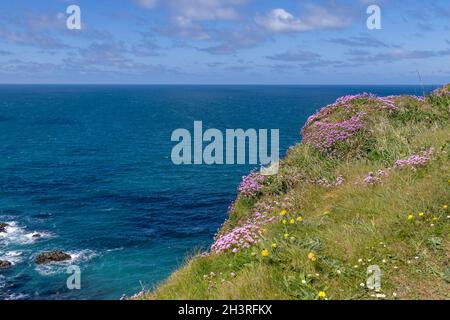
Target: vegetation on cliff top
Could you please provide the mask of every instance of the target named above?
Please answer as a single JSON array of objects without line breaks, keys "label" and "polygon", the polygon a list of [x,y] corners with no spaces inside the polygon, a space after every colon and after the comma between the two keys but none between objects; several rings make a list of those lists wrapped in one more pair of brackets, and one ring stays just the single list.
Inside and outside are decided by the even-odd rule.
[{"label": "vegetation on cliff top", "polygon": [[[254,172],[243,179],[237,199],[230,208],[229,217],[217,235],[209,253],[198,254],[191,258],[167,280],[149,292],[142,292],[134,297],[140,299],[443,299],[449,299],[450,268],[448,262],[450,251],[450,212],[448,208],[450,195],[450,84],[425,97],[400,96],[379,98],[370,94],[344,97],[310,117],[302,132],[303,142],[291,148],[280,164],[280,171],[276,176],[263,177]],[[381,270],[381,291],[376,292],[367,288],[367,267],[377,265]]]}]

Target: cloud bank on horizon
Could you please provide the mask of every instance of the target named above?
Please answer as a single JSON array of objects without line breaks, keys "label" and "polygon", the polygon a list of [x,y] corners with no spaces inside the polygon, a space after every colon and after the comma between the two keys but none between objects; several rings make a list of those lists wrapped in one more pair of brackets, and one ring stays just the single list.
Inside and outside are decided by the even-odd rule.
[{"label": "cloud bank on horizon", "polygon": [[[268,1],[252,0],[122,0],[118,1],[60,0],[18,0],[0,3],[0,83],[103,83],[284,84],[420,84],[420,82],[439,84],[450,81],[450,3],[446,0],[429,1],[409,0],[302,0]],[[66,26],[66,8],[73,3],[81,8],[81,30],[69,30]],[[377,4],[381,9],[382,30],[368,30],[366,22],[368,5]]]}]

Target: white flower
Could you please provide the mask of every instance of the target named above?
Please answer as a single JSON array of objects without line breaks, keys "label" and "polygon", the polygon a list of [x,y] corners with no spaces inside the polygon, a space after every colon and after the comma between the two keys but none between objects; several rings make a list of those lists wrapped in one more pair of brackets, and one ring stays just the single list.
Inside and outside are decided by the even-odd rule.
[{"label": "white flower", "polygon": [[337,274],[341,274],[341,271],[339,270],[336,271]]},{"label": "white flower", "polygon": [[394,296],[392,297],[397,297],[397,293],[394,292],[392,295]]},{"label": "white flower", "polygon": [[306,280],[302,280],[301,282],[302,284],[306,284],[307,283]]},{"label": "white flower", "polygon": [[363,262],[363,259],[358,259],[359,264],[360,263]]},{"label": "white flower", "polygon": [[385,259],[383,259],[382,262],[385,263],[388,261]]},{"label": "white flower", "polygon": [[365,284],[364,283],[360,283],[360,287],[365,287]]}]

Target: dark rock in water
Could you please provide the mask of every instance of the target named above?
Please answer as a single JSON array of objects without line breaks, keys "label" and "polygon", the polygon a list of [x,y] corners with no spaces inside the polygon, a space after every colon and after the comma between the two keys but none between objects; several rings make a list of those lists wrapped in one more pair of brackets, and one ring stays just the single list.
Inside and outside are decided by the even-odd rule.
[{"label": "dark rock in water", "polygon": [[0,260],[0,269],[4,269],[9,268],[12,264],[11,262],[3,260]]},{"label": "dark rock in water", "polygon": [[41,236],[41,234],[37,233],[36,233],[32,235],[32,238],[40,238]]},{"label": "dark rock in water", "polygon": [[38,264],[45,264],[49,263],[54,262],[66,261],[71,259],[70,255],[59,250],[54,250],[56,251],[46,252],[40,253],[35,259],[35,263]]},{"label": "dark rock in water", "polygon": [[2,233],[6,232],[6,227],[10,226],[9,225],[5,223],[0,222],[0,233]]}]

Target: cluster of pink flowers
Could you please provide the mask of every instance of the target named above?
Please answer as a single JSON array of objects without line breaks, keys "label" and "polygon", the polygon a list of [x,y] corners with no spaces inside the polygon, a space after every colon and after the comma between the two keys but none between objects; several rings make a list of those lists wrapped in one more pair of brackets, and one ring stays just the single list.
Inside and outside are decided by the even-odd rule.
[{"label": "cluster of pink flowers", "polygon": [[211,251],[216,254],[229,250],[235,253],[241,248],[247,249],[254,243],[255,243],[262,233],[261,229],[258,224],[252,223],[247,223],[242,226],[237,227],[232,230],[228,233],[219,237],[213,244],[211,247]]},{"label": "cluster of pink flowers", "polygon": [[323,108],[308,118],[306,125],[307,126],[318,120],[323,118],[331,114],[334,110],[338,108],[342,108],[351,111],[355,111],[354,107],[352,106],[351,102],[358,99],[366,99],[374,102],[378,102],[379,108],[390,109],[395,109],[396,107],[393,101],[394,96],[378,98],[377,96],[369,93],[362,93],[364,94],[353,95],[349,95],[338,98],[334,103],[327,106]]},{"label": "cluster of pink flowers", "polygon": [[[394,96],[380,98],[372,94],[366,93],[356,95],[347,95],[336,100],[336,102],[323,108],[315,114],[308,118],[307,122],[302,131],[303,141],[316,147],[322,152],[328,153],[333,151],[333,147],[337,141],[345,141],[359,131],[364,128],[364,117],[366,113],[362,111],[358,112],[357,107],[353,102],[359,99],[363,99],[376,104],[372,108],[391,110],[396,108],[394,100]],[[323,120],[333,113],[338,108],[348,111],[354,114],[351,118],[338,122],[328,122]]]},{"label": "cluster of pink flowers", "polygon": [[340,122],[331,123],[319,121],[314,122],[307,130],[303,130],[303,141],[314,146],[322,152],[326,152],[330,151],[336,142],[346,140],[364,127],[363,119],[365,112],[361,112],[347,120]]},{"label": "cluster of pink flowers", "polygon": [[401,168],[405,167],[409,167],[413,169],[415,171],[417,167],[421,167],[426,165],[429,160],[430,160],[433,153],[433,148],[431,148],[427,151],[424,151],[420,154],[416,154],[412,155],[408,158],[403,160],[397,160],[394,165],[394,167]]},{"label": "cluster of pink flowers", "polygon": [[[392,169],[399,168],[406,168],[404,167],[410,168],[415,171],[419,167],[424,167],[431,158],[433,154],[433,148],[430,148],[428,151],[424,151],[420,154],[415,154],[406,159],[400,160],[395,161],[394,166],[386,169],[387,170],[379,170],[375,173],[369,172],[367,176],[363,179],[362,184],[364,186],[373,185],[381,182],[383,178],[387,177]],[[354,184],[357,185],[361,183],[357,182]]]},{"label": "cluster of pink flowers", "polygon": [[260,191],[263,185],[264,180],[265,176],[261,175],[257,172],[256,171],[252,171],[249,175],[243,177],[242,181],[239,186],[238,190],[240,195],[242,195],[246,197],[253,197],[257,195]]},{"label": "cluster of pink flowers", "polygon": [[345,180],[343,176],[338,176],[334,182],[327,181],[329,180],[325,178],[318,179],[320,180],[315,181],[316,184],[323,187],[328,188],[336,187],[344,184],[345,182]]},{"label": "cluster of pink flowers", "polygon": [[386,177],[388,174],[388,172],[380,169],[376,173],[370,172],[368,174],[363,180],[362,184],[364,185],[362,186],[373,185],[382,181],[382,178]]},{"label": "cluster of pink flowers", "polygon": [[242,249],[248,249],[260,239],[263,233],[263,230],[266,225],[275,221],[277,217],[272,213],[281,206],[289,208],[288,198],[286,198],[280,202],[276,200],[258,203],[253,210],[252,216],[242,225],[236,227],[225,234],[216,236],[215,241],[211,247],[211,252],[214,254],[218,254],[229,251],[235,253]]}]

